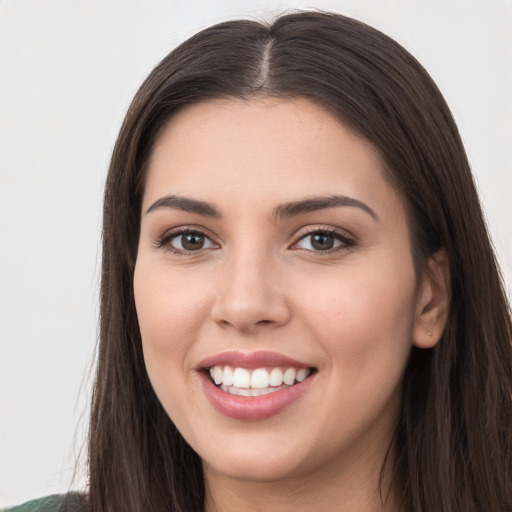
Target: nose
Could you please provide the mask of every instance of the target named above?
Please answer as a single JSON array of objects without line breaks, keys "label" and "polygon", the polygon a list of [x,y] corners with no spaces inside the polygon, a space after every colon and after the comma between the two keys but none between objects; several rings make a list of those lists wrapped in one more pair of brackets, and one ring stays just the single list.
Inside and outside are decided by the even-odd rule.
[{"label": "nose", "polygon": [[286,289],[283,285],[278,266],[270,257],[259,254],[240,253],[227,261],[223,270],[218,276],[218,289],[211,313],[213,321],[223,328],[235,329],[241,332],[256,332],[262,329],[270,329],[285,325],[290,320],[291,312],[287,299]]}]

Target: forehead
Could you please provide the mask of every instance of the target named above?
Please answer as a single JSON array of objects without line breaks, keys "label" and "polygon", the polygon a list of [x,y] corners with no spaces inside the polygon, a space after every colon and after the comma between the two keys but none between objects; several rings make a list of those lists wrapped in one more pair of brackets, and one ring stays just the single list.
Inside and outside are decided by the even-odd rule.
[{"label": "forehead", "polygon": [[295,200],[298,196],[340,193],[374,203],[378,209],[379,203],[389,201],[396,203],[397,195],[385,177],[381,158],[377,149],[345,126],[325,109],[303,98],[290,99],[268,98],[247,101],[226,99],[204,102],[184,108],[170,120],[159,135],[149,164],[144,202],[145,206],[165,194],[176,193],[191,195],[200,199],[211,200],[213,194],[218,202],[224,199],[233,205],[241,197],[245,198],[245,204],[252,199],[261,203],[263,199],[269,203]]}]

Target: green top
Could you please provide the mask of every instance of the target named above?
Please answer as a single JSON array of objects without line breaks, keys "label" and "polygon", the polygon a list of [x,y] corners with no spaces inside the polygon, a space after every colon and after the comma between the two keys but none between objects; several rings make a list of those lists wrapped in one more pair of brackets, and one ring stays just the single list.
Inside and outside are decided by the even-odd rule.
[{"label": "green top", "polygon": [[70,496],[72,498],[67,503],[72,503],[77,501],[72,497],[79,497],[75,495],[53,495],[33,500],[17,506],[0,510],[0,512],[63,512],[62,504],[65,500],[66,496]]}]

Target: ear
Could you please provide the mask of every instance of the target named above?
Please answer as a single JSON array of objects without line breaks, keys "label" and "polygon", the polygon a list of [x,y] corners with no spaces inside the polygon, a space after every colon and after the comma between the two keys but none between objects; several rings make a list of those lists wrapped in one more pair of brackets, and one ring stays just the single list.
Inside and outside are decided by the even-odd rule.
[{"label": "ear", "polygon": [[413,331],[413,345],[420,348],[431,348],[437,344],[443,333],[447,321],[450,305],[450,274],[449,261],[445,250],[441,249],[430,257],[426,268],[421,278],[418,289],[416,310]]}]

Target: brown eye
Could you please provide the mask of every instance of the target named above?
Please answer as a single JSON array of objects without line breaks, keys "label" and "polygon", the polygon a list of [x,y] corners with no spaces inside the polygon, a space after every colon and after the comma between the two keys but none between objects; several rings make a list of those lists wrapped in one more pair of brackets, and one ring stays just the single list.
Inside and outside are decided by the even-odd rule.
[{"label": "brown eye", "polygon": [[215,248],[216,246],[212,240],[204,234],[200,232],[190,231],[181,231],[183,232],[173,234],[167,237],[163,240],[161,246],[165,245],[169,246],[177,253],[183,252],[181,253],[197,252],[202,250]]},{"label": "brown eye", "polygon": [[316,234],[311,236],[311,246],[315,249],[319,251],[333,249],[335,241],[333,235],[320,234]]},{"label": "brown eye", "polygon": [[195,234],[186,234],[181,236],[181,244],[183,248],[188,251],[192,251],[202,249],[204,245],[205,241],[205,237],[203,235]]},{"label": "brown eye", "polygon": [[292,249],[299,249],[314,252],[326,252],[340,250],[355,246],[355,241],[343,233],[320,230],[309,233],[303,236],[293,245]]}]

